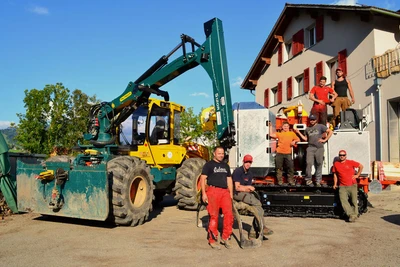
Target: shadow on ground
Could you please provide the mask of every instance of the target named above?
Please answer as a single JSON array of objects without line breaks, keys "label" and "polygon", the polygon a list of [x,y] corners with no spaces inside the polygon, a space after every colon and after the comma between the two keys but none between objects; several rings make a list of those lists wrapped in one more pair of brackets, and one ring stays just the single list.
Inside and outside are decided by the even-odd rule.
[{"label": "shadow on ground", "polygon": [[[34,220],[41,221],[45,221],[57,223],[65,223],[92,227],[105,228],[111,229],[117,227],[113,222],[109,221],[99,221],[82,219],[48,215],[41,215],[41,216],[34,218]],[[177,201],[173,199],[173,196],[164,196],[163,201],[154,206],[153,210],[154,211],[150,212],[148,220],[145,223],[150,221],[155,218],[162,213],[165,207],[173,206],[177,204]]]},{"label": "shadow on ground", "polygon": [[400,214],[396,214],[394,215],[390,215],[381,217],[382,219],[386,221],[400,226]]},{"label": "shadow on ground", "polygon": [[165,207],[168,207],[177,205],[177,202],[172,195],[165,195],[162,201],[158,203],[153,203],[153,210],[149,215],[148,222],[158,217],[163,211]]}]

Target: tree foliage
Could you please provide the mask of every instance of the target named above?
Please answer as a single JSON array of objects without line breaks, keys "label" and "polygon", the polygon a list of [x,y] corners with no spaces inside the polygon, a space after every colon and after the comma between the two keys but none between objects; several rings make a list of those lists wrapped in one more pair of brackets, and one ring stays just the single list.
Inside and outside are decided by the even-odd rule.
[{"label": "tree foliage", "polygon": [[201,114],[203,110],[198,114],[195,114],[192,107],[189,107],[182,113],[181,118],[181,143],[188,140],[199,143],[211,149],[218,144],[217,135],[217,131],[216,124],[212,131],[203,131],[201,123]]},{"label": "tree foliage", "polygon": [[69,151],[76,145],[78,141],[83,139],[83,134],[87,128],[87,119],[89,115],[90,107],[90,102],[97,103],[96,96],[89,97],[80,90],[76,89],[71,94],[69,89],[64,87],[61,82],[54,85],[46,85],[44,89],[40,90],[36,89],[29,90],[25,90],[24,105],[26,112],[25,114],[17,113],[20,121],[17,127],[17,133],[16,140],[22,147],[32,153],[39,153],[48,154],[56,147],[61,147]]}]

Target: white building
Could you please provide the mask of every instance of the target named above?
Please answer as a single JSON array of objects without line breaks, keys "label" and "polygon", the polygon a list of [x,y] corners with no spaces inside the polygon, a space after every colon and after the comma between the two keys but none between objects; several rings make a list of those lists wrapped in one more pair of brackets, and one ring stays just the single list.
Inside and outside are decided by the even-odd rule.
[{"label": "white building", "polygon": [[[351,82],[355,95],[355,103],[352,108],[361,109],[370,122],[366,130],[370,131],[371,143],[371,159],[375,160],[398,162],[400,157],[399,141],[400,137],[400,33],[400,13],[371,6],[312,5],[306,4],[286,4],[280,16],[256,58],[241,86],[245,89],[255,90],[256,101],[276,113],[280,107],[296,105],[300,99],[306,110],[310,112],[312,103],[308,98],[308,91],[316,84],[320,76],[326,76],[328,86],[335,77],[335,70],[340,65]],[[332,109],[328,106],[328,113],[332,113]]]}]

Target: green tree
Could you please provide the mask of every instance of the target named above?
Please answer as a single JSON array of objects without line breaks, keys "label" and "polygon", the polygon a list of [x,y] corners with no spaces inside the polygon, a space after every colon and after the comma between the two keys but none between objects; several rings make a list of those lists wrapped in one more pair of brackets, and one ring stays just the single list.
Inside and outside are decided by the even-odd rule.
[{"label": "green tree", "polygon": [[201,124],[201,116],[203,109],[198,115],[194,114],[193,108],[189,107],[182,113],[181,118],[181,142],[188,140],[201,144],[207,147],[211,151],[214,147],[218,145],[217,134],[217,129],[215,124],[214,129],[210,131],[204,131]]},{"label": "green tree", "polygon": [[61,147],[69,152],[73,146],[76,145],[78,140],[82,140],[82,134],[86,131],[90,108],[90,102],[97,102],[96,96],[89,97],[81,91],[77,89],[71,95],[69,89],[64,87],[61,82],[54,85],[46,85],[43,90],[33,89],[29,91],[25,89],[25,96],[24,101],[26,112],[25,114],[17,114],[21,122],[17,125],[17,134],[16,139],[22,147],[32,153],[39,153],[48,154],[56,147]]},{"label": "green tree", "polygon": [[51,86],[47,85],[43,90],[33,89],[29,91],[25,90],[25,97],[23,101],[25,104],[26,114],[17,113],[20,122],[17,128],[17,134],[16,139],[19,144],[32,153],[47,153],[49,152],[47,140],[48,140],[47,132],[49,115],[51,108],[51,96],[52,90]]},{"label": "green tree", "polygon": [[200,120],[200,116],[194,114],[193,107],[188,107],[181,115],[181,123],[180,127],[181,133],[181,138],[180,142],[182,143],[186,140],[195,140],[199,138],[203,133],[201,126]]}]

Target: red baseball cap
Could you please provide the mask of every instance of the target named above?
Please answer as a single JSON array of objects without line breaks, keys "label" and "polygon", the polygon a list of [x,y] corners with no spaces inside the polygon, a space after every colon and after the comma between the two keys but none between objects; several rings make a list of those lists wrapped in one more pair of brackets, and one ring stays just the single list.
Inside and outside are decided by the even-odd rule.
[{"label": "red baseball cap", "polygon": [[253,162],[253,157],[249,154],[248,154],[244,156],[243,161],[244,162]]},{"label": "red baseball cap", "polygon": [[348,153],[344,150],[340,150],[339,153],[339,154],[344,153],[342,154],[346,154]]},{"label": "red baseball cap", "polygon": [[339,66],[336,70],[337,71],[339,70],[342,71],[344,70],[340,67]]}]

